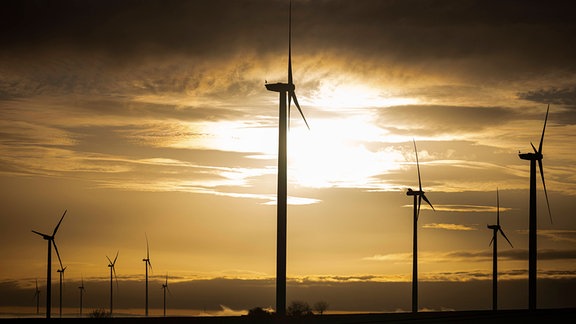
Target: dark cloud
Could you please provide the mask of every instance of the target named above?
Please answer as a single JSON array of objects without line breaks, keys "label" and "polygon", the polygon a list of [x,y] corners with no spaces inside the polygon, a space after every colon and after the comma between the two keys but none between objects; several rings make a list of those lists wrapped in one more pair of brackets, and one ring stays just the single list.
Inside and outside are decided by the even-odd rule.
[{"label": "dark cloud", "polygon": [[[290,282],[287,288],[287,301],[300,300],[313,304],[318,301],[327,301],[330,311],[355,311],[390,312],[410,309],[410,282],[382,282],[298,283]],[[235,310],[247,310],[254,307],[271,307],[274,303],[274,279],[248,280],[220,279],[185,281],[179,282],[169,279],[168,311],[173,313],[183,309],[214,311],[219,310],[222,304]],[[490,276],[476,274],[479,280],[446,282],[444,281],[420,282],[420,307],[439,310],[450,309],[460,310],[490,309],[490,294],[491,280]],[[574,307],[574,299],[570,297],[576,284],[573,279],[540,279],[539,284],[542,291],[548,291],[539,302],[539,306]],[[144,280],[119,280],[115,307],[119,312],[123,308],[143,308]],[[33,306],[34,286],[24,287],[14,281],[7,280],[0,283],[1,303],[7,306]],[[85,280],[84,308],[87,312],[96,308],[107,308],[109,297],[109,282],[105,280]],[[526,300],[519,301],[519,296],[526,296],[527,282],[523,280],[507,280],[502,278],[498,286],[502,292],[500,300],[502,308],[524,308]],[[162,279],[150,280],[150,306],[155,309],[162,308]],[[74,308],[78,300],[78,281],[65,281],[64,298],[64,304]],[[38,281],[41,292],[41,307],[44,306],[45,282]],[[452,276],[470,277],[470,272],[448,274]],[[58,290],[55,285],[55,297]]]},{"label": "dark cloud", "polygon": [[[424,59],[459,59],[470,56],[489,58],[500,55],[523,54],[515,64],[535,63],[555,65],[572,61],[575,26],[571,14],[572,4],[568,1],[541,2],[537,1],[521,1],[489,2],[476,0],[456,1],[383,1],[371,0],[358,3],[344,0],[326,1],[294,1],[294,36],[301,41],[301,49],[307,51],[335,50],[341,53],[360,53],[371,57],[384,55],[414,62]],[[251,48],[257,51],[273,48],[284,49],[286,25],[279,23],[287,19],[287,1],[246,0],[242,1],[134,1],[105,1],[6,1],[2,3],[2,26],[0,36],[5,54],[18,47],[23,50],[65,48],[87,52],[106,52],[119,56],[146,55],[154,52],[223,55],[240,48]]]},{"label": "dark cloud", "polygon": [[[550,105],[552,110],[554,113],[555,122],[562,124],[576,124],[576,87],[571,87],[567,88],[557,88],[541,89],[518,93],[518,98],[521,99],[538,103]],[[560,111],[557,110],[558,106],[560,106]]]},{"label": "dark cloud", "polygon": [[478,132],[488,128],[492,128],[497,124],[505,123],[514,116],[514,112],[510,109],[497,107],[465,107],[449,106],[427,105],[411,105],[409,106],[398,106],[378,109],[378,124],[383,128],[390,129],[394,129],[396,133],[408,134],[413,136],[416,134],[424,136],[448,133],[452,134],[462,132]]},{"label": "dark cloud", "polygon": [[[538,259],[543,260],[569,260],[576,259],[576,250],[562,250],[544,249],[538,251]],[[507,249],[498,253],[502,257],[513,260],[528,260],[528,251],[521,249]]]}]

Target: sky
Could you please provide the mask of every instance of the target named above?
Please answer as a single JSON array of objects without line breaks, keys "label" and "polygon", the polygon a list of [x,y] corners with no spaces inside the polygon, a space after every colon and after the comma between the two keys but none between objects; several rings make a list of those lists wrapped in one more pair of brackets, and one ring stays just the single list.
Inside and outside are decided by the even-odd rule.
[{"label": "sky", "polygon": [[[288,300],[327,301],[332,311],[409,311],[412,258],[412,199],[405,191],[419,188],[414,143],[417,148],[423,189],[436,210],[423,205],[418,223],[420,299],[421,309],[487,309],[491,308],[492,232],[485,226],[496,222],[496,190],[499,194],[501,225],[513,247],[499,237],[500,302],[503,308],[527,308],[529,163],[517,157],[540,143],[547,107],[549,111],[543,147],[543,165],[551,215],[538,177],[538,298],[540,307],[576,307],[571,293],[576,286],[576,177],[574,170],[576,144],[576,10],[570,1],[486,1],[292,0],[292,63],[296,93],[310,130],[293,108],[288,135],[288,245],[287,252]],[[75,307],[80,279],[85,281],[88,307],[108,307],[109,259],[117,254],[118,308],[142,309],[146,240],[150,248],[153,308],[161,308],[161,286],[167,274],[174,293],[170,302],[181,309],[240,310],[274,305],[276,246],[276,187],[278,139],[278,94],[267,91],[264,83],[287,81],[288,31],[288,0],[135,1],[61,1],[2,1],[0,13],[0,254],[0,311],[32,306],[36,279],[44,294],[46,282],[46,242],[30,230],[50,233],[66,211],[55,239],[65,270],[66,304]],[[58,261],[52,260],[53,295],[57,297]]]}]

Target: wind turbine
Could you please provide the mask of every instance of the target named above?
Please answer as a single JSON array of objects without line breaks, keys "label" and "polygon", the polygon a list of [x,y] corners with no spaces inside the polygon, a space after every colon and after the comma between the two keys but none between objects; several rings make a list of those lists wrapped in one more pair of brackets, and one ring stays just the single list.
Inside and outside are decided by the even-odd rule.
[{"label": "wind turbine", "polygon": [[163,315],[165,318],[166,314],[166,291],[168,290],[169,294],[170,292],[170,291],[168,287],[168,275],[166,275],[165,283],[163,285],[162,283],[163,295]]},{"label": "wind turbine", "polygon": [[[308,128],[308,124],[300,107],[295,92],[295,86],[293,82],[291,56],[291,11],[292,5],[290,1],[289,11],[288,64],[288,83],[265,83],[266,90],[279,93],[279,138],[278,161],[277,205],[277,259],[276,282],[276,311],[278,315],[284,316],[286,312],[286,264],[287,212],[287,134],[289,110],[292,98],[295,104]],[[288,104],[286,101],[288,96]]]},{"label": "wind turbine", "polygon": [[50,320],[51,314],[51,270],[52,256],[51,258],[52,244],[55,250],[61,267],[62,265],[60,257],[55,241],[55,236],[60,225],[67,211],[66,209],[57,225],[54,229],[52,235],[45,234],[32,230],[32,232],[39,235],[43,237],[43,239],[48,241],[47,271],[47,276],[46,295],[47,293],[46,302],[46,318]]},{"label": "wind turbine", "polygon": [[83,277],[82,276],[81,282],[81,286],[78,287],[80,293],[79,310],[79,314],[80,318],[82,317],[83,305],[83,293],[85,289],[83,279]]},{"label": "wind turbine", "polygon": [[36,301],[36,313],[38,316],[39,312],[39,305],[40,291],[38,287],[38,282],[37,278],[35,284],[36,282],[35,292],[34,296]]},{"label": "wind turbine", "polygon": [[63,281],[64,273],[67,267],[62,267],[56,271],[59,273],[59,313],[60,319],[62,316],[62,303]]},{"label": "wind turbine", "polygon": [[507,240],[511,247],[514,247],[508,238],[507,238],[500,225],[499,197],[499,193],[497,189],[497,225],[487,225],[487,228],[493,230],[493,235],[489,245],[493,245],[493,296],[492,300],[493,306],[493,310],[497,310],[498,305],[497,301],[498,297],[497,289],[498,277],[497,256],[498,250],[497,246],[498,240],[497,241],[498,232]]},{"label": "wind turbine", "polygon": [[417,240],[417,224],[419,216],[420,208],[422,199],[429,204],[431,208],[435,211],[433,206],[425,195],[425,193],[422,189],[421,179],[419,165],[418,157],[415,140],[413,140],[416,158],[418,174],[419,190],[415,191],[410,188],[409,187],[406,194],[409,196],[413,196],[413,263],[412,286],[412,312],[418,312],[418,272],[417,253],[418,249]]},{"label": "wind turbine", "polygon": [[520,153],[519,156],[521,160],[530,160],[530,190],[529,213],[529,310],[534,311],[536,308],[536,296],[537,268],[537,229],[536,186],[536,161],[538,161],[538,165],[540,172],[548,210],[550,216],[550,220],[552,223],[552,218],[544,177],[544,173],[542,163],[543,156],[542,151],[543,142],[546,126],[549,110],[549,105],[548,105],[542,133],[538,150],[531,142],[534,153]]},{"label": "wind turbine", "polygon": [[113,261],[107,256],[105,257],[107,258],[109,262],[108,266],[110,269],[110,315],[112,318],[113,310],[113,275],[116,280],[116,283],[118,287],[117,275],[116,277],[115,267],[115,263],[116,263],[119,251],[117,251],[117,253]]},{"label": "wind turbine", "polygon": [[148,284],[148,269],[149,267],[152,271],[152,267],[150,262],[149,251],[149,246],[147,236],[146,237],[147,256],[142,261],[146,262],[145,263],[145,288],[146,286],[145,295],[145,316],[148,316],[149,312],[149,308],[148,289],[149,285]]}]

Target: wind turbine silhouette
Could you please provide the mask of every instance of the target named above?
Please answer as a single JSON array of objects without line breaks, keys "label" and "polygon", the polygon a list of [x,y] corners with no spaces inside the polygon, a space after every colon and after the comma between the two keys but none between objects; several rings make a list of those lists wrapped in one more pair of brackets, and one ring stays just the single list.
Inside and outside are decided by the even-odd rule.
[{"label": "wind turbine silhouette", "polygon": [[36,282],[35,292],[34,296],[36,301],[36,313],[38,316],[39,312],[39,305],[40,291],[38,287],[38,282],[37,278],[35,284]]},{"label": "wind turbine silhouette", "polygon": [[115,270],[115,263],[116,263],[119,251],[117,251],[117,253],[113,261],[107,256],[105,257],[107,258],[109,262],[108,266],[110,269],[110,315],[112,318],[113,310],[113,275],[116,280],[116,283],[118,287],[118,282]]},{"label": "wind turbine silhouette", "polygon": [[80,318],[82,317],[83,305],[83,293],[85,289],[83,279],[83,277],[82,276],[81,282],[81,286],[78,287],[80,293],[79,310],[79,314]]},{"label": "wind turbine silhouette", "polygon": [[542,162],[543,157],[542,150],[543,142],[546,126],[549,110],[549,105],[548,105],[542,133],[538,150],[531,142],[534,153],[520,153],[519,156],[521,160],[530,160],[530,190],[529,213],[529,310],[536,310],[536,299],[537,295],[536,291],[537,273],[537,228],[536,175],[536,161],[538,161],[538,165],[541,177],[551,223],[552,223],[552,219],[548,197],[544,178],[544,174]]},{"label": "wind turbine silhouette", "polygon": [[493,296],[492,300],[493,306],[493,310],[497,310],[498,304],[498,295],[497,291],[498,275],[497,256],[498,250],[498,242],[497,238],[498,236],[498,232],[507,240],[511,247],[514,247],[510,241],[506,236],[500,225],[499,197],[499,193],[497,189],[497,225],[487,225],[487,228],[493,230],[493,235],[489,245],[493,245],[493,290],[492,288]]},{"label": "wind turbine silhouette", "polygon": [[421,204],[422,199],[429,204],[431,208],[435,211],[433,206],[425,195],[425,193],[422,189],[421,179],[418,156],[417,151],[415,140],[413,140],[416,158],[418,174],[419,190],[415,191],[410,188],[409,187],[406,194],[409,196],[413,196],[413,260],[412,287],[412,312],[418,312],[418,261],[417,254],[418,250],[417,239],[417,224],[419,216]]},{"label": "wind turbine silhouette", "polygon": [[63,281],[64,273],[67,267],[62,267],[56,271],[59,273],[59,313],[60,319],[62,316],[62,303]]},{"label": "wind turbine silhouette", "polygon": [[146,285],[145,294],[145,316],[148,316],[149,312],[149,308],[148,289],[149,288],[148,281],[148,269],[149,267],[152,271],[152,267],[150,262],[149,251],[149,246],[147,236],[146,234],[146,243],[147,253],[146,257],[142,261],[146,262],[145,263],[145,287]]},{"label": "wind turbine silhouette", "polygon": [[55,240],[55,236],[60,225],[67,211],[66,209],[57,225],[54,229],[52,235],[45,234],[32,230],[32,232],[39,235],[43,237],[43,239],[48,241],[47,272],[47,276],[46,295],[47,293],[46,302],[46,318],[49,319],[51,318],[51,270],[52,256],[51,258],[52,245],[53,245],[57,255],[61,267],[62,269],[62,264]]},{"label": "wind turbine silhouette", "polygon": [[162,283],[163,295],[163,315],[165,318],[166,314],[166,291],[168,291],[171,295],[171,293],[168,287],[168,275],[166,275],[165,283],[163,285]]},{"label": "wind turbine silhouette", "polygon": [[[292,4],[290,0],[289,10],[288,65],[288,83],[265,83],[266,90],[279,93],[279,138],[278,161],[277,205],[277,259],[276,282],[276,313],[280,316],[284,316],[286,312],[286,258],[287,218],[287,133],[289,112],[292,98],[308,128],[309,126],[298,102],[295,92],[295,86],[293,82],[291,56],[291,12]],[[288,104],[286,101],[288,95]]]}]

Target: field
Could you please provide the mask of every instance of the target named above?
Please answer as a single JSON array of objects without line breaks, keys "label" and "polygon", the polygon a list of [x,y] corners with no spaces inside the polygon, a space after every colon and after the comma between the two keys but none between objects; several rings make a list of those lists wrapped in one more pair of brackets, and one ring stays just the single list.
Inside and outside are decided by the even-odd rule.
[{"label": "field", "polygon": [[[83,321],[92,323],[97,322],[126,324],[137,323],[157,323],[176,324],[180,323],[203,324],[213,324],[220,323],[225,324],[248,323],[302,323],[317,324],[390,323],[488,323],[492,324],[503,323],[516,323],[520,321],[529,321],[555,323],[572,322],[576,319],[576,308],[567,309],[549,309],[532,311],[524,310],[478,311],[430,312],[423,312],[415,314],[409,313],[384,313],[362,314],[316,315],[291,318],[292,317],[278,318],[271,316],[260,317],[238,316],[204,317],[134,317],[97,319],[89,318],[85,319],[73,318],[53,318],[49,322],[62,323],[69,323]],[[31,318],[15,318],[13,319],[0,319],[0,323],[36,323],[45,322],[45,319]]]}]

